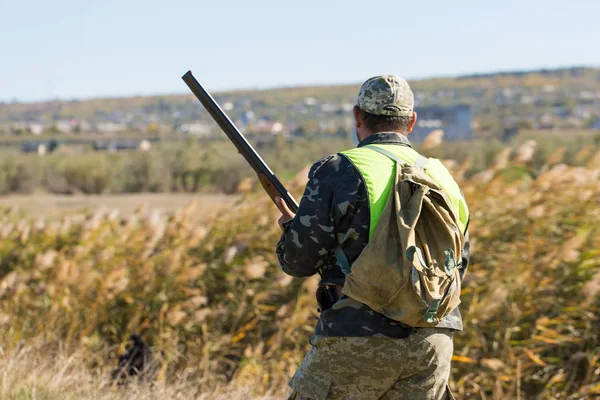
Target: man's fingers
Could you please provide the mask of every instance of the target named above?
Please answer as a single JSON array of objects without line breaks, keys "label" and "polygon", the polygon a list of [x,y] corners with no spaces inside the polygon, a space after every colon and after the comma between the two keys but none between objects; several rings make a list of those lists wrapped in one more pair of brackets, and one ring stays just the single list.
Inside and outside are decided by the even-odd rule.
[{"label": "man's fingers", "polygon": [[275,203],[279,210],[283,213],[285,211],[282,209],[281,200],[282,200],[281,197],[275,197]]},{"label": "man's fingers", "polygon": [[289,215],[293,214],[285,202],[282,198],[278,196],[275,199],[276,204],[280,211],[285,215]]},{"label": "man's fingers", "polygon": [[277,206],[282,214],[283,215],[279,218],[278,223],[282,230],[283,230],[283,223],[288,221],[294,218],[295,214],[291,211],[285,202],[282,198],[278,196],[278,197],[275,198],[275,202]]}]

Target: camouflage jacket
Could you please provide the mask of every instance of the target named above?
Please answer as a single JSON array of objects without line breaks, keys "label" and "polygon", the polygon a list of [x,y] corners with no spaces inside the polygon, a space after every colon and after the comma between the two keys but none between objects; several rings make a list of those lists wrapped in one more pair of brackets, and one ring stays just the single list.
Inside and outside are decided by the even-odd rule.
[{"label": "camouflage jacket", "polygon": [[[284,231],[277,245],[276,250],[280,264],[284,272],[295,277],[304,277],[313,275],[322,269],[325,281],[341,285],[344,281],[344,275],[336,263],[334,250],[339,243],[349,262],[354,263],[368,242],[370,217],[367,189],[360,173],[345,156],[338,154],[328,156],[314,164],[309,173],[309,179],[295,218],[284,224]],[[406,327],[372,310],[364,304],[343,295],[333,306],[320,314],[315,334],[326,336],[372,336],[403,337],[406,332]],[[370,136],[361,142],[358,147],[376,143],[410,146],[410,142],[405,136],[394,133],[379,133]],[[462,320],[460,312],[457,308],[441,321],[438,327],[462,330]],[[469,260],[469,247],[468,239],[463,254],[461,277],[464,276]]]}]

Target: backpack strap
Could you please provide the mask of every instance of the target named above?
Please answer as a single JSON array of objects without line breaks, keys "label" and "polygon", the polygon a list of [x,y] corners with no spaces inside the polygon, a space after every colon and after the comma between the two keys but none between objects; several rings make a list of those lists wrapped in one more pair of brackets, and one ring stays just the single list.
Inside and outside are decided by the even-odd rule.
[{"label": "backpack strap", "polygon": [[425,170],[429,159],[423,156],[419,155],[415,164],[416,167],[422,170]]},{"label": "backpack strap", "polygon": [[[380,147],[374,146],[365,146],[365,148],[375,151],[397,162],[397,163],[406,164],[406,162],[402,160],[392,153],[387,150]],[[418,155],[415,165],[418,169],[424,170],[426,169],[429,159],[421,155]]]},{"label": "backpack strap", "polygon": [[[336,256],[337,264],[342,270],[346,274],[350,272],[351,267],[348,259],[347,258],[340,245],[338,244],[334,250],[335,256]],[[402,160],[394,154],[383,148],[376,146],[365,146],[365,148],[375,151],[389,158],[397,163],[406,164],[406,162]],[[426,169],[429,159],[423,156],[418,155],[415,165],[418,169],[424,170]],[[417,254],[422,260],[421,253]],[[426,265],[424,261],[421,264]]]}]

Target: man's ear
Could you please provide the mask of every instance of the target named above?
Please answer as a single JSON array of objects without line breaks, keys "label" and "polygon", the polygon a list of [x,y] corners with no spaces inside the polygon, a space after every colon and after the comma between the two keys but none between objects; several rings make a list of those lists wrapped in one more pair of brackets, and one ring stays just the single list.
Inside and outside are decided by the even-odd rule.
[{"label": "man's ear", "polygon": [[363,126],[364,122],[361,116],[360,109],[359,107],[355,105],[353,109],[353,113],[355,121],[356,128],[360,128]]},{"label": "man's ear", "polygon": [[408,133],[412,132],[413,129],[416,123],[417,119],[417,113],[413,111],[413,114],[407,130]]}]

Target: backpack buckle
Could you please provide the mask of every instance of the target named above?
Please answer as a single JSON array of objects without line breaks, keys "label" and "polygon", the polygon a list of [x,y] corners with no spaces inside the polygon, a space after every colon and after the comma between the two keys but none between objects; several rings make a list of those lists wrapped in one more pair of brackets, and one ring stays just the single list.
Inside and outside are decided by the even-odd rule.
[{"label": "backpack buckle", "polygon": [[438,311],[440,303],[441,303],[441,299],[432,299],[432,301],[430,305],[426,311],[424,315],[425,321],[429,324],[437,324],[439,323],[439,319],[437,316]]},{"label": "backpack buckle", "polygon": [[455,254],[453,250],[449,249],[444,251],[444,268],[446,273],[448,277],[453,277],[453,272],[452,270],[456,268],[457,264],[455,260]]},{"label": "backpack buckle", "polygon": [[428,266],[422,254],[421,249],[415,246],[410,246],[406,251],[406,256],[408,260],[414,263],[415,259],[416,258],[423,267],[423,268],[427,270],[431,270],[433,268]]}]

